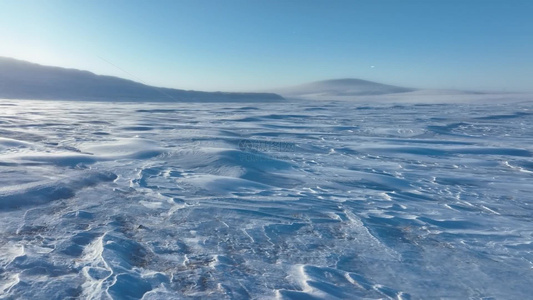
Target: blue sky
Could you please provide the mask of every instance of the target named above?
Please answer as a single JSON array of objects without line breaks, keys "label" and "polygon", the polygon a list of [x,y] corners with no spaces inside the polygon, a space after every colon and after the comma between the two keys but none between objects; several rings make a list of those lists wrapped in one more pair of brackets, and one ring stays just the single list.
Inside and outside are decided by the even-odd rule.
[{"label": "blue sky", "polygon": [[317,1],[236,0],[106,1],[22,1],[0,0],[0,56],[8,56],[44,64],[85,69],[100,74],[114,75],[159,86],[203,90],[260,90],[297,84],[317,80],[340,78],[358,78],[411,87],[506,91],[533,91],[533,1],[450,0],[394,1]]}]

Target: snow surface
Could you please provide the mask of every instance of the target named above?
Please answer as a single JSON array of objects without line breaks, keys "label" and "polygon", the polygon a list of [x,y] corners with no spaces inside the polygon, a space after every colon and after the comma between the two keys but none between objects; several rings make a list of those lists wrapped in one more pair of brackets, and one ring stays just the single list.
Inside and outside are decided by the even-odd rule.
[{"label": "snow surface", "polygon": [[0,113],[0,298],[20,299],[180,299],[187,297],[202,299],[248,298],[315,299],[416,299],[420,298],[525,299],[532,295],[533,253],[533,102],[444,104],[321,102],[298,102],[245,105],[236,103],[180,104],[102,103],[1,100]]}]

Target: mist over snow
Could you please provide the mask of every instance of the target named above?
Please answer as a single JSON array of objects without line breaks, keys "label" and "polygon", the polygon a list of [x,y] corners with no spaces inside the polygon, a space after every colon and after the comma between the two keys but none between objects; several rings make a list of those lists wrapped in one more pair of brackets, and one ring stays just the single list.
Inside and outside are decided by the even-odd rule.
[{"label": "mist over snow", "polygon": [[530,93],[488,92],[463,90],[441,89],[425,89],[401,87],[364,80],[349,78],[347,79],[335,79],[319,81],[288,87],[271,89],[270,92],[277,93],[288,99],[311,100],[327,101],[331,100],[342,101],[349,101],[361,103],[453,103],[478,102],[506,102],[527,101],[532,98]]}]

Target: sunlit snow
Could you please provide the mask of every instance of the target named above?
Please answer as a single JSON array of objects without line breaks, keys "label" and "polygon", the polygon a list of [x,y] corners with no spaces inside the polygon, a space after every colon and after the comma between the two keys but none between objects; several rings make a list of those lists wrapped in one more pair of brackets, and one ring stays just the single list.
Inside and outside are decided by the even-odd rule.
[{"label": "sunlit snow", "polygon": [[0,111],[0,295],[7,298],[66,299],[70,297],[90,298],[173,299],[275,298],[292,299],[370,298],[374,299],[479,298],[525,299],[533,295],[533,157],[533,112],[531,102],[506,103],[414,104],[291,101],[286,103],[257,104],[227,103],[99,103],[1,100]]}]

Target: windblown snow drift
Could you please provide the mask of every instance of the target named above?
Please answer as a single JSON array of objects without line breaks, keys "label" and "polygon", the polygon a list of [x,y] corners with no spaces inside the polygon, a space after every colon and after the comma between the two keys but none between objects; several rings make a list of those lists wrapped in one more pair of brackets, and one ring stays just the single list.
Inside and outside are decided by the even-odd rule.
[{"label": "windblown snow drift", "polygon": [[276,298],[285,299],[358,299],[480,298],[525,299],[531,296],[533,191],[533,113],[531,102],[508,104],[378,104],[356,105],[346,102],[297,102],[249,105],[235,104],[158,103],[152,104],[1,100],[0,105],[0,297],[10,299],[181,299],[185,298],[220,299]]}]

